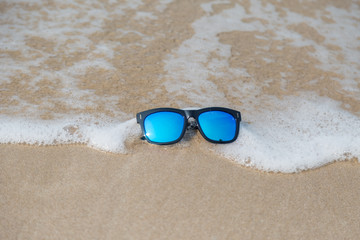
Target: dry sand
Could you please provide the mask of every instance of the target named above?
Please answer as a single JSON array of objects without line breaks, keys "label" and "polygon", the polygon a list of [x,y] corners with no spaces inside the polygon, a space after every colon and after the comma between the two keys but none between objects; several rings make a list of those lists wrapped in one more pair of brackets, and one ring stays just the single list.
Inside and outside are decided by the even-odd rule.
[{"label": "dry sand", "polygon": [[36,147],[12,145],[0,145],[0,239],[357,239],[360,234],[360,164],[353,162],[336,163],[318,169],[296,174],[282,174],[266,173],[244,168],[216,155],[207,152],[206,148],[199,147],[197,141],[190,140],[195,144],[184,148],[153,146],[144,142],[137,145],[132,153],[125,155],[108,154],[80,146]]}]

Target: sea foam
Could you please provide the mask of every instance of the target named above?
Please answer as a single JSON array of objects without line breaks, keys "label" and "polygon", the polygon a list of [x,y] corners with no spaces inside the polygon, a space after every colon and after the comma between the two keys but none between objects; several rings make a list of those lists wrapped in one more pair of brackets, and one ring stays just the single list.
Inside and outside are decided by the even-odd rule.
[{"label": "sea foam", "polygon": [[[253,77],[243,68],[233,68],[228,64],[231,56],[231,46],[219,42],[218,34],[226,32],[238,31],[245,32],[256,32],[263,33],[270,30],[275,34],[271,38],[267,39],[270,47],[272,40],[289,40],[290,45],[296,47],[314,47],[314,52],[309,54],[321,62],[316,67],[325,71],[333,71],[344,77],[339,79],[331,78],[338,82],[345,94],[351,94],[360,102],[360,89],[358,84],[360,73],[359,63],[360,59],[358,40],[360,36],[359,25],[354,23],[354,18],[360,14],[359,6],[353,5],[351,12],[329,6],[325,10],[336,22],[332,24],[324,24],[319,15],[315,18],[288,11],[286,15],[281,18],[273,5],[259,1],[252,1],[249,14],[242,6],[237,4],[232,8],[225,10],[218,14],[213,14],[212,6],[220,2],[214,1],[202,5],[203,10],[208,14],[193,22],[192,26],[195,33],[191,38],[185,41],[169,55],[165,62],[165,68],[168,72],[166,86],[167,90],[175,95],[187,92],[189,98],[198,104],[205,106],[217,102],[228,104],[224,95],[209,78],[211,76],[227,78],[246,77]],[[288,27],[303,23],[316,29],[324,38],[321,42],[317,42],[304,36]],[[240,82],[235,87],[240,87],[241,97],[247,96],[245,101],[257,101],[250,96],[258,96],[262,89],[267,84],[265,80],[263,83],[252,84],[249,88],[244,88]],[[341,49],[340,54],[343,59],[342,61],[336,60],[340,53],[329,49],[327,45],[333,45]],[[257,18],[267,22],[256,21],[248,22],[243,20]],[[269,63],[276,60],[265,57],[262,59]],[[211,57],[210,53],[216,53],[215,57]],[[319,79],[313,79],[315,83]]]},{"label": "sea foam", "polygon": [[21,144],[44,145],[72,144],[76,143],[85,144],[90,147],[108,152],[119,153],[126,153],[127,151],[125,144],[126,140],[127,140],[140,135],[140,130],[136,125],[136,120],[132,119],[122,122],[100,122],[96,121],[91,117],[82,117],[54,120],[33,120],[22,118],[9,118],[4,116],[0,116],[0,143],[12,143]]},{"label": "sea foam", "polygon": [[[195,34],[183,43],[167,57],[165,67],[168,72],[166,86],[167,90],[175,95],[187,92],[189,98],[200,106],[219,105],[231,105],[227,97],[214,82],[209,80],[212,75],[219,79],[239,79],[228,84],[228,93],[242,103],[243,117],[245,121],[242,125],[239,138],[234,144],[215,146],[215,151],[239,163],[267,171],[294,172],[317,167],[333,161],[360,157],[360,123],[359,112],[351,113],[345,110],[348,106],[324,96],[320,98],[317,93],[298,90],[295,95],[279,98],[265,94],[262,90],[270,85],[273,79],[265,79],[256,83],[246,79],[256,79],[246,69],[232,68],[228,61],[232,57],[231,46],[220,42],[218,34],[235,31],[263,33],[270,30],[274,34],[269,41],[288,40],[290,45],[296,48],[310,47],[315,50],[308,54],[318,60],[316,67],[325,71],[333,71],[343,78],[332,77],[338,84],[337,92],[352,97],[356,102],[360,102],[359,73],[360,55],[358,49],[359,25],[354,22],[354,17],[360,13],[359,8],[354,5],[351,11],[326,6],[327,15],[335,21],[330,24],[324,23],[319,12],[315,18],[290,11],[284,16],[280,16],[273,5],[252,0],[249,12],[239,5],[213,15],[213,5],[220,2],[215,1],[201,5],[207,14],[192,24]],[[307,29],[315,28],[322,37],[319,41],[305,37],[290,27],[304,24]],[[280,73],[282,90],[287,83],[286,73]],[[341,61],[337,59],[339,52],[333,51],[329,45],[333,45],[340,49]],[[316,76],[309,84],[316,84],[321,76]],[[274,59],[263,57],[266,63],[274,62]],[[211,56],[213,52],[217,53],[215,57]],[[251,22],[244,20],[254,18]]]},{"label": "sea foam", "polygon": [[277,109],[261,111],[257,113],[244,116],[249,122],[242,123],[238,140],[232,144],[215,146],[215,150],[226,157],[244,165],[267,171],[280,172],[286,172],[290,173],[313,168],[338,160],[349,159],[353,157],[360,159],[360,118],[344,110],[340,107],[340,103],[329,99],[311,96],[287,97],[281,101],[273,99]]},{"label": "sea foam", "polygon": [[[243,114],[243,120],[240,125],[240,133],[238,139],[232,144],[208,145],[214,152],[243,165],[266,171],[290,173],[315,168],[334,161],[356,158],[360,159],[360,121],[359,117],[348,112],[340,107],[340,103],[326,97],[307,96],[287,97],[283,100],[273,99],[274,108],[251,113]],[[37,145],[51,145],[81,143],[99,150],[116,153],[124,153],[128,151],[125,144],[127,140],[136,141],[141,135],[140,127],[136,122],[135,118],[123,122],[109,121],[100,121],[84,116],[79,118],[56,120],[34,120],[17,118],[17,119],[0,116],[0,143],[23,143]],[[181,146],[186,147],[192,146],[190,141]]]}]

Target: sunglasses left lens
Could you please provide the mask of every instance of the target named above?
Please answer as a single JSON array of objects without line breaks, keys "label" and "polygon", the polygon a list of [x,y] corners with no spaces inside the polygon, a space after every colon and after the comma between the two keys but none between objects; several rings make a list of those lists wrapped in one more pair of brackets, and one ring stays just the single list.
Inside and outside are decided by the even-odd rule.
[{"label": "sunglasses left lens", "polygon": [[181,114],[174,112],[165,111],[163,112],[159,112],[153,113],[147,116],[144,120],[144,129],[146,137],[151,141],[157,143],[169,143],[177,140],[180,138],[184,128],[184,122],[185,124],[184,118]]}]

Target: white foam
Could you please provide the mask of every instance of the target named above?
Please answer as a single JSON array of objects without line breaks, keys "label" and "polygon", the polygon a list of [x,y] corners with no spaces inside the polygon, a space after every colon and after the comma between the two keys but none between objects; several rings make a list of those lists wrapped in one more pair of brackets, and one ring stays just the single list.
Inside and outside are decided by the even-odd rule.
[{"label": "white foam", "polygon": [[[224,145],[212,145],[213,149],[218,153],[241,164],[266,171],[291,173],[318,167],[336,160],[343,160],[352,157],[360,158],[360,118],[340,108],[340,103],[330,99],[306,95],[295,97],[288,97],[281,101],[275,98],[271,99],[273,108],[251,113],[243,114],[243,119],[238,140],[233,143]],[[122,122],[111,121],[104,119],[95,119],[91,116],[86,116],[55,120],[34,120],[22,118],[9,118],[5,116],[0,116],[0,143],[22,143],[42,145],[81,143],[100,150],[117,153],[126,153],[125,141],[140,136],[140,128],[135,119]],[[182,146],[189,147],[192,143],[188,143]]]},{"label": "white foam", "polygon": [[[260,1],[251,1],[250,12],[245,11],[243,7],[238,5],[214,15],[212,5],[220,2],[215,1],[201,5],[207,14],[193,23],[194,35],[183,43],[169,55],[165,62],[165,68],[168,72],[165,88],[174,95],[186,92],[189,99],[200,106],[219,105],[228,105],[226,97],[208,77],[213,76],[224,78],[238,79],[228,84],[228,94],[239,99],[243,104],[241,108],[246,122],[250,120],[251,124],[243,124],[239,138],[234,144],[215,146],[217,152],[242,164],[251,166],[267,171],[294,172],[320,166],[333,161],[352,157],[360,158],[360,120],[359,115],[354,115],[340,108],[338,102],[325,98],[316,97],[315,93],[307,93],[297,92],[298,97],[287,97],[281,100],[263,93],[262,88],[268,86],[274,80],[270,78],[260,82],[251,81],[253,76],[244,69],[235,69],[230,67],[228,63],[231,56],[230,46],[220,43],[217,36],[221,33],[235,31],[265,32],[271,30],[275,34],[265,40],[289,40],[290,44],[296,47],[312,46],[315,50],[313,56],[321,62],[315,67],[343,75],[342,79],[333,78],[341,87],[337,90],[344,95],[350,94],[356,101],[360,101],[360,91],[358,83],[360,55],[358,50],[359,24],[353,19],[360,14],[360,8],[354,5],[349,11],[332,7],[326,8],[330,18],[335,22],[330,24],[324,23],[321,17],[323,12],[317,12],[318,16],[314,18],[302,15],[288,10],[286,16],[279,16],[273,5],[268,3],[264,4]],[[314,28],[324,37],[324,42],[317,42],[304,36],[293,30],[289,26],[303,23]],[[281,73],[281,87],[285,90],[287,73]],[[336,51],[326,48],[329,43],[340,47],[341,51]],[[253,17],[262,19],[268,22],[256,21],[249,22],[242,20]],[[343,61],[336,59],[339,53],[344,55]],[[268,57],[263,60],[269,63],[275,60]],[[211,57],[210,52],[215,52],[217,56]],[[263,50],[267,51],[267,45]],[[318,81],[314,78],[313,83]]]},{"label": "white foam", "polygon": [[49,145],[68,144],[81,143],[100,150],[117,153],[126,153],[125,142],[128,140],[140,135],[140,130],[137,126],[135,118],[124,122],[108,122],[104,120],[100,122],[94,121],[93,117],[89,116],[55,120],[34,120],[22,118],[9,118],[5,116],[0,116],[0,143],[23,143],[37,145]]},{"label": "white foam", "polygon": [[[246,70],[238,71],[238,69],[233,69],[229,67],[228,60],[231,55],[231,47],[225,44],[221,44],[218,39],[217,34],[224,32],[228,32],[241,29],[249,31],[253,31],[258,30],[256,26],[249,24],[243,24],[241,16],[246,16],[245,10],[237,4],[234,8],[215,15],[207,15],[199,19],[192,24],[195,34],[189,39],[183,42],[165,61],[165,68],[168,73],[167,79],[169,79],[165,84],[166,89],[173,94],[187,92],[187,97],[201,106],[207,106],[211,105],[215,102],[219,104],[228,105],[224,95],[218,90],[216,85],[207,79],[212,75],[225,77],[230,73],[238,73],[248,77]],[[217,3],[217,1],[201,5],[207,13],[212,13],[212,4]],[[216,52],[217,58],[210,59],[210,52]],[[203,91],[196,91],[200,89]]]},{"label": "white foam", "polygon": [[[335,23],[325,24],[321,18],[322,11],[317,18],[308,17],[288,10],[286,16],[280,17],[272,4],[268,3],[264,4],[260,1],[252,1],[249,14],[242,6],[236,4],[233,8],[225,10],[215,15],[211,15],[213,4],[219,4],[219,0],[201,5],[207,14],[192,24],[195,34],[189,39],[185,41],[169,55],[165,62],[165,68],[169,74],[164,79],[168,79],[165,85],[166,89],[173,94],[181,94],[186,91],[189,99],[198,104],[205,106],[215,102],[227,105],[224,95],[218,93],[217,88],[209,79],[210,75],[234,78],[241,76],[250,76],[245,70],[239,71],[228,66],[228,62],[231,55],[231,49],[229,45],[220,43],[217,35],[224,32],[238,31],[263,32],[272,30],[275,35],[271,39],[278,40],[288,39],[293,46],[299,47],[310,46],[314,47],[315,51],[312,55],[321,62],[316,67],[328,71],[332,71],[344,76],[343,80],[334,78],[342,87],[341,91],[352,92],[356,99],[360,101],[360,91],[356,80],[360,74],[360,55],[357,49],[360,35],[359,26],[354,19],[360,15],[360,8],[354,4],[350,12],[329,6],[326,9],[330,17],[334,19]],[[323,43],[318,43],[301,35],[293,30],[289,26],[304,23],[314,28],[325,37]],[[246,97],[258,95],[262,83],[258,83]],[[242,20],[253,17],[267,20],[266,24],[259,21],[247,22]],[[330,50],[325,46],[328,44],[336,45],[341,48],[340,52]],[[339,53],[343,54],[345,60],[339,61],[337,57]],[[210,52],[215,52],[218,56],[211,58]],[[274,59],[266,58],[265,61],[271,63]],[[196,89],[202,89],[201,95]],[[212,100],[208,99],[209,94]]]},{"label": "white foam", "polygon": [[[122,44],[118,42],[107,43],[106,47],[101,41],[94,49],[89,48],[93,44],[89,37],[92,33],[101,32],[105,21],[109,19],[112,14],[121,15],[126,10],[136,8],[142,4],[140,0],[134,1],[127,1],[121,4],[117,4],[113,8],[107,9],[103,7],[101,2],[91,1],[85,2],[81,4],[70,0],[63,0],[64,6],[69,6],[64,8],[58,6],[52,7],[41,1],[34,1],[33,4],[42,5],[41,12],[46,13],[47,17],[43,20],[40,11],[28,10],[23,8],[19,5],[13,6],[0,16],[2,23],[0,26],[0,49],[16,51],[20,51],[23,57],[30,57],[28,61],[21,60],[21,63],[13,63],[7,58],[0,59],[0,63],[4,70],[0,75],[0,81],[4,81],[3,74],[8,78],[17,74],[15,66],[18,66],[22,72],[28,72],[30,67],[43,65],[46,60],[51,57],[55,57],[41,50],[30,47],[26,44],[26,40],[30,37],[35,36],[39,36],[54,43],[57,51],[61,46],[61,51],[70,55],[77,52],[86,53],[89,57],[86,58],[90,66],[100,62],[107,66],[111,65],[109,59],[113,58],[114,54],[114,48]],[[64,66],[61,70],[64,74],[71,72]],[[35,51],[39,56],[35,59],[31,58]],[[104,53],[104,57],[92,57],[100,53]],[[26,3],[29,1],[16,1],[16,3]],[[117,29],[120,33],[127,34],[121,29]],[[97,3],[100,7],[95,8],[93,4]],[[94,59],[92,64],[89,59]]]},{"label": "white foam", "polygon": [[254,167],[265,171],[282,172],[290,173],[308,169],[315,168],[336,160],[343,160],[347,158],[356,157],[360,159],[360,118],[340,108],[339,103],[329,99],[311,96],[302,96],[300,97],[288,97],[281,101],[273,98],[273,103],[278,109],[269,109],[253,114],[244,117],[252,123],[242,123],[238,140],[232,144],[215,146],[215,150],[219,153],[244,165]]},{"label": "white foam", "polygon": [[[105,6],[102,1],[87,1],[80,3],[69,0],[63,0],[52,5],[46,4],[46,1],[9,1],[10,5],[0,17],[0,49],[7,51],[20,51],[21,58],[14,58],[4,53],[0,58],[0,83],[7,83],[21,74],[26,75],[26,85],[32,93],[39,89],[39,81],[44,80],[58,82],[56,91],[64,94],[57,97],[51,97],[51,101],[67,105],[74,110],[82,110],[90,106],[95,106],[100,103],[105,103],[104,106],[123,120],[123,112],[116,106],[119,96],[104,96],[100,99],[90,90],[79,89],[78,85],[80,77],[91,70],[106,70],[111,77],[118,70],[112,64],[112,60],[116,54],[114,50],[122,44],[118,41],[101,41],[94,43],[90,37],[94,33],[103,31],[104,23],[112,17],[124,14],[127,10],[136,8],[142,5],[142,1],[125,1],[110,8]],[[23,99],[18,100],[20,106],[0,106],[8,112],[17,112],[22,108],[23,116],[37,117],[43,113],[39,109],[47,108],[49,104],[43,96],[40,104],[33,104]],[[56,53],[60,51],[69,56],[76,54],[85,55],[80,60],[68,66],[62,61],[56,70],[47,66],[47,60],[57,59]],[[27,45],[27,40],[32,37],[40,37],[52,43],[55,51],[48,52],[41,48]],[[136,31],[116,28],[119,37],[133,31],[143,38],[148,37]],[[21,6],[16,3],[27,3],[41,6],[41,10],[34,10]]]},{"label": "white foam", "polygon": [[140,11],[136,12],[136,14],[135,19],[138,20],[144,20],[142,21],[157,19],[157,17],[152,14],[154,13],[150,12],[147,12]]},{"label": "white foam", "polygon": [[162,12],[168,7],[166,6],[174,1],[172,0],[159,0],[158,3],[158,5],[156,7],[157,10],[161,12]]}]

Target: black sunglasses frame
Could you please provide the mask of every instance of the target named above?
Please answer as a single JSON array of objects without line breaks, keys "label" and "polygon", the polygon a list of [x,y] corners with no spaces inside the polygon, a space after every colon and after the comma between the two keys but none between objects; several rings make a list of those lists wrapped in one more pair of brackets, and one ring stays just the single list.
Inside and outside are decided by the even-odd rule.
[{"label": "black sunglasses frame", "polygon": [[[194,110],[186,110],[171,108],[157,108],[144,111],[136,114],[137,123],[140,124],[143,135],[142,139],[146,139],[150,143],[158,145],[167,145],[176,143],[180,141],[183,137],[187,129],[190,125],[189,118],[195,118],[196,126],[199,130],[202,136],[208,141],[212,143],[217,143],[224,144],[234,142],[237,138],[239,133],[241,118],[241,113],[238,111],[232,109],[220,107],[208,107],[210,108],[205,108]],[[184,126],[181,134],[179,138],[173,141],[167,142],[156,142],[152,141],[147,137],[145,133],[144,122],[147,116],[159,112],[174,112],[179,114],[184,117]],[[202,130],[198,120],[199,115],[205,112],[209,112],[210,111],[220,111],[228,113],[233,116],[236,121],[236,130],[234,138],[228,141],[215,141],[207,137]]]}]

